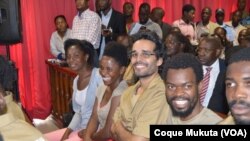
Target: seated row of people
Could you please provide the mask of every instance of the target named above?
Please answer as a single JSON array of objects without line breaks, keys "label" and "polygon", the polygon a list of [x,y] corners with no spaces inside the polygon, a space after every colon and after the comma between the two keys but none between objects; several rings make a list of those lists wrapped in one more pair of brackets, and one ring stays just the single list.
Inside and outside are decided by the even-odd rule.
[{"label": "seated row of people", "polygon": [[[145,31],[134,35],[132,48],[129,54],[130,58],[130,64],[133,69],[134,74],[138,80],[135,84],[130,86],[122,79],[128,65],[127,48],[118,43],[111,42],[107,45],[100,63],[100,69],[93,67],[94,50],[92,44],[86,41],[82,41],[75,39],[70,39],[65,42],[66,60],[72,70],[76,71],[78,75],[74,80],[73,87],[73,107],[75,114],[69,126],[65,129],[46,134],[44,138],[36,129],[29,127],[32,131],[25,134],[20,132],[28,140],[34,140],[34,138],[53,140],[82,140],[106,140],[110,139],[117,140],[149,140],[149,125],[154,124],[250,124],[248,104],[248,94],[242,90],[248,90],[246,78],[248,74],[250,56],[249,58],[250,48],[245,48],[232,55],[228,63],[228,68],[226,72],[226,79],[220,80],[220,84],[226,82],[226,86],[220,86],[226,89],[226,93],[221,93],[213,94],[209,103],[205,96],[203,100],[201,96],[205,89],[212,90],[207,84],[207,79],[206,68],[202,67],[203,64],[210,65],[217,61],[216,56],[220,54],[218,45],[220,42],[214,37],[204,37],[198,47],[198,58],[190,53],[178,53],[169,57],[165,61],[164,54],[166,53],[165,48],[161,40],[156,33],[149,31]],[[210,102],[216,104],[211,106],[223,108],[223,103],[219,102],[226,99],[230,106],[231,114],[224,122],[221,116],[217,114],[219,112],[208,106]],[[3,126],[0,127],[2,136],[8,139],[10,134],[6,133],[5,121]],[[1,113],[0,118],[4,118],[6,115],[2,107],[6,104],[1,96]],[[211,53],[212,63],[204,56]],[[162,76],[160,78],[159,69],[163,64]],[[28,136],[31,132],[34,136]],[[12,134],[15,135],[20,133],[18,132]]]},{"label": "seated row of people", "polygon": [[[149,140],[149,124],[218,124],[228,114],[228,106],[225,91],[225,73],[226,69],[224,63],[224,69],[220,71],[220,65],[219,56],[221,52],[221,44],[217,37],[204,37],[201,41],[197,48],[198,58],[194,55],[190,53],[182,54],[181,51],[164,60],[164,55],[166,52],[165,48],[161,40],[155,32],[145,31],[134,35],[132,48],[129,54],[130,58],[130,64],[133,69],[134,74],[138,80],[135,84],[127,88],[127,84],[122,79],[125,72],[125,68],[128,64],[127,49],[118,43],[109,43],[100,62],[99,74],[94,74],[95,78],[101,76],[103,82],[97,84],[96,80],[86,80],[90,74],[89,69],[85,68],[90,55],[80,48],[87,48],[81,43],[87,41],[82,41],[71,39],[65,42],[66,59],[70,67],[79,74],[74,81],[73,89],[78,89],[79,93],[73,94],[73,102],[78,103],[77,105],[81,107],[77,111],[74,107],[76,114],[80,115],[78,122],[73,118],[70,125],[75,124],[81,128],[73,128],[70,126],[59,133],[50,133],[45,136],[51,140],[69,139],[80,140],[81,137],[85,140],[104,140],[108,139],[123,140]],[[91,93],[91,97],[96,97],[94,103],[94,98],[92,98],[92,104],[86,105],[88,93],[85,94],[85,98],[78,97],[77,99],[76,95],[84,95],[83,90],[93,84],[95,85],[95,92]],[[207,76],[207,66],[211,66],[213,70],[216,75]],[[163,74],[161,79],[159,72],[159,68],[165,62],[162,70]],[[79,44],[69,44],[73,40]],[[201,96],[204,92],[208,94],[202,98]],[[221,90],[215,90],[215,87],[220,87]],[[182,45],[186,45],[185,38]],[[89,86],[82,82],[89,82]],[[81,87],[81,83],[85,84]],[[79,99],[84,100],[79,102]],[[179,42],[172,42],[174,44]]]}]

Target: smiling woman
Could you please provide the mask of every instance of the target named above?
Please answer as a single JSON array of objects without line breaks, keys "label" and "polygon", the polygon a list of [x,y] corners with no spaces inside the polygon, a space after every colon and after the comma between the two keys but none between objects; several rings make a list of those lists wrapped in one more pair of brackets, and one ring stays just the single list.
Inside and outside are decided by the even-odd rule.
[{"label": "smiling woman", "polygon": [[94,105],[95,96],[97,87],[102,83],[102,81],[97,68],[94,68],[93,64],[94,60],[94,50],[93,46],[90,42],[83,40],[82,41],[75,39],[68,39],[65,43],[66,60],[70,68],[77,73],[77,75],[74,80],[73,85],[73,92],[72,101],[73,109],[75,113],[69,125],[66,129],[63,129],[46,134],[46,137],[50,140],[56,141],[62,139],[60,140],[64,140],[69,138],[73,140],[80,140],[79,135],[81,138],[85,131],[86,127],[92,112],[92,109]]},{"label": "smiling woman", "polygon": [[126,67],[128,63],[127,50],[124,46],[118,43],[114,42],[109,42],[105,48],[103,56],[100,61],[100,73],[103,79],[105,85],[101,85],[98,89],[95,104],[93,110],[90,121],[89,121],[85,137],[84,136],[84,141],[101,140],[105,140],[111,138],[111,134],[110,132],[113,121],[113,117],[114,113],[120,102],[120,97],[123,92],[128,86],[126,82],[122,79],[125,72]]}]

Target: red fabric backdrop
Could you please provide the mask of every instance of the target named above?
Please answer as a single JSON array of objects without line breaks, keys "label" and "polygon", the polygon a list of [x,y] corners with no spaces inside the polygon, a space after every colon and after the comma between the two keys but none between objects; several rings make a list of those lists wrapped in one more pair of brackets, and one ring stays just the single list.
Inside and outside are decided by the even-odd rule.
[{"label": "red fabric backdrop", "polygon": [[[48,71],[45,62],[46,59],[51,57],[49,49],[49,41],[51,33],[55,30],[53,21],[55,16],[59,14],[64,14],[66,17],[71,28],[73,18],[76,13],[75,2],[74,0],[21,0],[23,39],[22,43],[11,46],[11,60],[13,60],[19,70],[19,89],[21,102],[31,118],[45,118],[51,113],[51,104],[50,89]],[[129,1],[133,3],[135,7],[134,19],[138,20],[138,7],[142,2],[146,2],[150,3],[151,7],[159,6],[165,9],[166,15],[163,20],[171,24],[175,20],[181,18],[181,9],[183,4],[190,3],[196,7],[196,20],[199,20],[200,16],[200,12],[203,7],[207,6],[211,7],[214,12],[216,8],[224,8],[226,12],[226,20],[228,20],[230,12],[236,9],[236,4],[237,0],[113,0],[113,7],[121,12],[124,1]],[[91,9],[93,9],[94,1],[90,0]],[[250,0],[248,0],[247,7],[249,10]],[[0,52],[4,50],[2,46],[1,47]],[[214,14],[212,19],[214,21]]]}]

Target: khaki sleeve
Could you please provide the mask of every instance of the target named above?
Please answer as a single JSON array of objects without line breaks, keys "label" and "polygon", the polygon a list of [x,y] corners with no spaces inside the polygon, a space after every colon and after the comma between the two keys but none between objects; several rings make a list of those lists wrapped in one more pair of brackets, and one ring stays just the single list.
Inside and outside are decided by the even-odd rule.
[{"label": "khaki sleeve", "polygon": [[160,90],[152,90],[151,93],[154,93],[152,97],[148,98],[144,107],[142,113],[141,111],[140,116],[136,121],[136,126],[132,132],[133,134],[145,137],[145,138],[149,138],[150,132],[150,125],[157,124],[166,124],[168,113],[169,108],[166,100],[165,93],[164,91]]},{"label": "khaki sleeve", "polygon": [[121,120],[121,114],[120,107],[117,107],[115,112],[113,118],[114,123],[120,120]]}]

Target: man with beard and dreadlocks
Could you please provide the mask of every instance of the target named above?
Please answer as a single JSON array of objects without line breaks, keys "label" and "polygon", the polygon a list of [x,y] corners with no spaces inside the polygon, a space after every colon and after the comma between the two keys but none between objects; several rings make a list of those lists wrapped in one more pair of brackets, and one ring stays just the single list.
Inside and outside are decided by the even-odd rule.
[{"label": "man with beard and dreadlocks", "polygon": [[228,66],[226,73],[226,81],[225,79],[226,87],[226,95],[229,106],[231,113],[231,115],[226,119],[219,124],[235,124],[250,125],[250,55],[249,57],[250,52],[250,48],[244,48],[232,55],[232,56],[229,61]]},{"label": "man with beard and dreadlocks", "polygon": [[167,124],[215,124],[221,121],[223,119],[208,108],[203,107],[199,101],[199,91],[201,90],[203,74],[202,66],[195,56],[190,54],[184,53],[180,53],[166,61],[163,71],[163,76],[166,88],[166,95],[167,101],[170,106],[172,112],[170,112],[168,117]]}]

